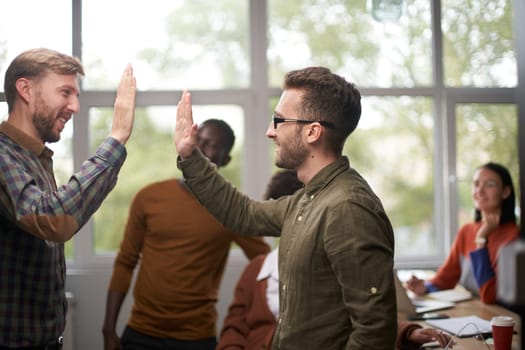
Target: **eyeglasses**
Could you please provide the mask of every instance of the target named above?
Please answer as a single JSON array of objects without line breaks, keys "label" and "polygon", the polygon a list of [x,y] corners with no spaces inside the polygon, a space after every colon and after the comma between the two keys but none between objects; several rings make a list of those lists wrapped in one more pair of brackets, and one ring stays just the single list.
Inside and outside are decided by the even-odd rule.
[{"label": "eyeglasses", "polygon": [[308,124],[316,122],[326,127],[333,128],[335,128],[334,124],[330,122],[324,121],[307,120],[301,119],[297,119],[283,118],[279,117],[275,114],[272,115],[272,116],[274,127],[274,129],[276,129],[279,123],[292,122]]}]

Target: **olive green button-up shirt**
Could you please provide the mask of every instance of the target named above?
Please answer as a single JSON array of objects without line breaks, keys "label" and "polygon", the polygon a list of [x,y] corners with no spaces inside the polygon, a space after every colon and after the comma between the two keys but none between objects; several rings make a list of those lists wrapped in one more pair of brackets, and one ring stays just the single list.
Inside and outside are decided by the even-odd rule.
[{"label": "olive green button-up shirt", "polygon": [[394,240],[392,227],[380,201],[362,177],[350,166],[347,158],[343,157],[323,169],[302,189],[292,195],[269,201],[255,201],[239,192],[218,174],[215,167],[205,159],[199,151],[195,151],[192,156],[178,164],[190,189],[209,211],[224,225],[241,234],[252,234],[257,231],[262,235],[281,236],[279,248],[280,304],[280,316],[274,337],[273,349],[283,350],[294,349],[306,350],[357,349],[394,349],[397,330],[397,315],[393,273]]}]

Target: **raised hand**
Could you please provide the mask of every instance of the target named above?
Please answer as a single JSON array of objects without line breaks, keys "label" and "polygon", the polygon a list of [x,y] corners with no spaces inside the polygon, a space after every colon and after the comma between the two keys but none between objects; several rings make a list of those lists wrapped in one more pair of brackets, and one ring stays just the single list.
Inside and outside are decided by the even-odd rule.
[{"label": "raised hand", "polygon": [[478,232],[477,233],[477,237],[483,238],[487,238],[499,225],[500,219],[501,214],[498,212],[495,213],[482,213],[482,224]]},{"label": "raised hand", "polygon": [[125,144],[129,138],[131,134],[134,122],[136,89],[136,80],[133,74],[133,70],[131,64],[128,64],[123,72],[117,91],[114,107],[114,112],[111,133],[110,135],[123,144]]},{"label": "raised hand", "polygon": [[424,295],[426,292],[426,288],[424,284],[424,280],[420,279],[415,276],[412,276],[407,282],[406,287],[417,295]]},{"label": "raised hand", "polygon": [[188,91],[184,91],[177,106],[177,110],[176,123],[174,133],[174,142],[178,153],[181,158],[184,159],[190,156],[196,147],[197,139],[197,124],[193,123],[191,99],[191,95]]}]

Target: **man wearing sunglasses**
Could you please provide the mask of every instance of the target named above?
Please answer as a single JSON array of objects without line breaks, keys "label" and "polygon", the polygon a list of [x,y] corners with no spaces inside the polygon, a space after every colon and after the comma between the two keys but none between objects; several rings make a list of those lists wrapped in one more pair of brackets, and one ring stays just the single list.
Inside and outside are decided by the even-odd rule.
[{"label": "man wearing sunglasses", "polygon": [[258,233],[265,235],[281,237],[279,245],[280,307],[279,316],[271,348],[280,350],[289,349],[393,349],[395,345],[397,318],[393,273],[394,241],[392,227],[380,201],[363,178],[350,166],[348,158],[342,155],[343,146],[347,138],[356,128],[361,114],[360,94],[354,85],[324,67],[310,67],[288,73],[285,78],[283,91],[266,134],[275,144],[275,164],[280,168],[296,170],[298,177],[305,186],[294,194],[271,201],[255,201],[242,194],[223,179],[209,162],[196,148],[196,127],[192,119],[190,93],[184,92],[178,106],[174,140],[179,155],[178,164],[189,187],[204,206],[226,226],[242,234]]}]

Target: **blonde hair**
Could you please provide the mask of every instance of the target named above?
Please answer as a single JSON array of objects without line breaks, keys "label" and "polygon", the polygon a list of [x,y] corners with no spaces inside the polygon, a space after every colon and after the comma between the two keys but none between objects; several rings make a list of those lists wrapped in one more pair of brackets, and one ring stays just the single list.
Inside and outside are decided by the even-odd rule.
[{"label": "blonde hair", "polygon": [[78,58],[45,48],[37,48],[22,52],[13,60],[7,69],[5,76],[4,89],[9,112],[12,110],[17,93],[16,86],[17,80],[21,78],[38,79],[46,75],[49,71],[63,75],[71,75],[84,76],[83,66]]}]

